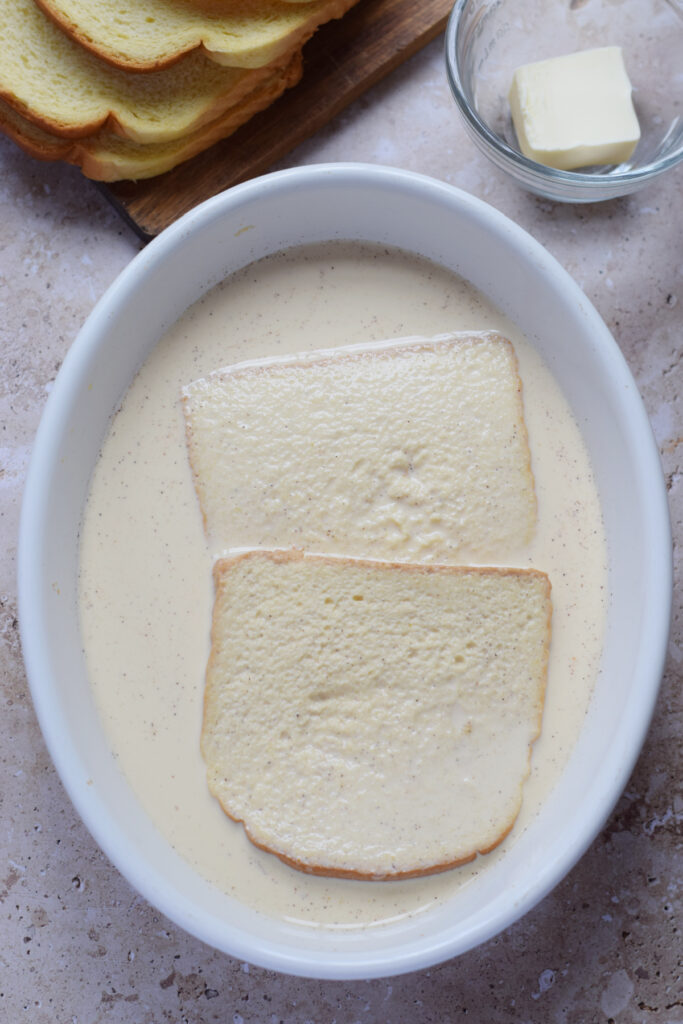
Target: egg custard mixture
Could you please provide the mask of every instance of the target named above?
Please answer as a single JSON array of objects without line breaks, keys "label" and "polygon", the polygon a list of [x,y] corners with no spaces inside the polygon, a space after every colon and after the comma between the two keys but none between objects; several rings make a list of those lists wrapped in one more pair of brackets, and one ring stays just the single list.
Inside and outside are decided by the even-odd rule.
[{"label": "egg custard mixture", "polygon": [[[447,269],[396,249],[341,242],[299,248],[255,262],[224,281],[189,309],[154,349],[131,386],[113,420],[93,475],[81,533],[80,606],[84,652],[103,726],[120,767],[147,814],[174,849],[208,881],[250,907],[294,922],[332,927],[381,924],[433,907],[500,859],[531,822],[558,779],[578,737],[598,672],[607,595],[606,544],[596,487],[580,431],[555,380],[527,339],[478,292]],[[533,539],[498,564],[543,570],[552,583],[553,622],[542,733],[534,745],[520,813],[511,834],[493,851],[464,866],[425,877],[384,882],[314,876],[298,871],[249,842],[241,825],[228,819],[209,791],[199,744],[213,599],[212,566],[217,553],[208,545],[188,458],[181,392],[189,383],[224,366],[288,354],[417,336],[428,337],[455,332],[497,331],[512,342],[518,362],[539,516]]]}]

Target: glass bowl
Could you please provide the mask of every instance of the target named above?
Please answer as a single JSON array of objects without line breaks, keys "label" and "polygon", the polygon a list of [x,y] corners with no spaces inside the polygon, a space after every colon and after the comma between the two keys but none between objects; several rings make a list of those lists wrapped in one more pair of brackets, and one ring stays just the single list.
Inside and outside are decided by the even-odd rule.
[{"label": "glass bowl", "polygon": [[[478,147],[494,164],[531,192],[559,201],[578,203],[611,199],[635,191],[683,160],[683,0],[537,0],[456,0],[447,26],[445,50],[449,83],[468,132]],[[507,99],[514,70],[524,64],[587,49],[612,45],[621,46],[633,91],[633,98],[642,136],[630,160],[618,165],[589,167],[574,171],[555,170],[525,157],[519,149]]]}]

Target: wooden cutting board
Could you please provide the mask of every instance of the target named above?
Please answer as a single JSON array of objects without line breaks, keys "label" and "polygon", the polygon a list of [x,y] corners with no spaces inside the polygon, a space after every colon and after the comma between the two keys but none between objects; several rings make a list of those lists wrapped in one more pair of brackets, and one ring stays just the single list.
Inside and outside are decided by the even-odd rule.
[{"label": "wooden cutting board", "polygon": [[99,186],[108,198],[146,241],[194,206],[233,185],[263,173],[305,139],[313,135],[345,107],[443,31],[454,0],[361,0],[342,19],[325,24],[304,47],[304,74],[301,82],[232,136],[166,174],[138,182],[127,181]]}]

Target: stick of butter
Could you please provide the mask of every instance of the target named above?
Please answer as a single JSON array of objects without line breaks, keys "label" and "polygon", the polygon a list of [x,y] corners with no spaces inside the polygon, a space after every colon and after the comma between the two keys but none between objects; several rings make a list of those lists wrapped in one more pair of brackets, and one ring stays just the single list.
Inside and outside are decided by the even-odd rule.
[{"label": "stick of butter", "polygon": [[640,129],[631,98],[631,88],[620,47],[610,46],[575,53],[522,66],[515,71],[509,96],[512,118],[522,153],[534,161],[554,168],[568,170],[582,166],[621,163],[630,157],[640,137]]}]

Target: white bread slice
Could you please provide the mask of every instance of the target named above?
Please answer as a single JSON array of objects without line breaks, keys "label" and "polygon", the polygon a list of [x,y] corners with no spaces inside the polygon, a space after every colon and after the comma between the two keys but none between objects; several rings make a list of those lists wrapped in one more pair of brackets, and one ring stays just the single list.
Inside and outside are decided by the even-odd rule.
[{"label": "white bread slice", "polygon": [[37,8],[33,0],[0,0],[5,45],[0,63],[0,96],[26,118],[55,135],[74,138],[88,136],[103,128],[139,142],[164,142],[184,136],[233,107],[290,61],[292,54],[283,55],[277,64],[251,70],[222,67],[199,53],[193,53],[172,68],[145,75],[120,70],[107,65],[68,38]]},{"label": "white bread slice", "polygon": [[40,7],[74,40],[109,64],[135,71],[151,71],[170,65],[186,54],[199,49],[218,63],[236,67],[253,68],[268,64],[301,47],[323,23],[343,15],[357,0],[316,0],[310,3],[284,3],[280,0],[233,0],[228,4],[191,0],[45,0],[36,0]]},{"label": "white bread slice", "polygon": [[550,585],[545,574],[533,570],[410,565],[310,556],[295,552],[254,552],[216,562],[212,645],[207,670],[201,746],[210,790],[230,817],[243,824],[252,842],[308,873],[389,880],[433,873],[466,862],[496,846],[510,832],[520,807],[533,742],[540,733],[550,636]]},{"label": "white bread slice", "polygon": [[42,160],[60,160],[80,167],[86,176],[99,181],[115,181],[125,179],[145,179],[168,171],[230,135],[257,113],[271,105],[285,90],[299,81],[302,71],[301,55],[297,53],[285,69],[273,72],[254,90],[214,120],[197,128],[180,138],[165,142],[144,144],[125,139],[109,131],[102,130],[84,138],[68,139],[52,135],[24,118],[0,99],[0,130],[15,141],[29,155]]},{"label": "white bread slice", "polygon": [[497,334],[484,332],[361,347],[227,367],[183,388],[189,457],[209,542],[215,553],[241,547],[301,547],[312,552],[407,561],[460,563],[513,557],[534,535],[536,502],[517,363],[512,344]]}]

